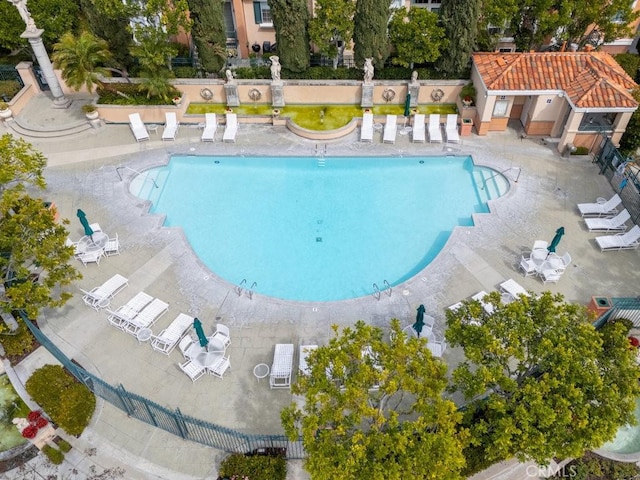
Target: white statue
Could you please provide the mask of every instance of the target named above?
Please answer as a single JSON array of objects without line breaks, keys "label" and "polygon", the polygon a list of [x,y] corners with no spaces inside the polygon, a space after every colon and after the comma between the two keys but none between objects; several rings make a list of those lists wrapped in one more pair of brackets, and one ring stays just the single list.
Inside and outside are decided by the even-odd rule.
[{"label": "white statue", "polygon": [[373,58],[367,58],[365,59],[364,68],[364,83],[371,83],[373,79],[374,73],[374,67],[372,63]]},{"label": "white statue", "polygon": [[231,70],[229,69],[228,68],[225,72],[226,76],[226,79],[228,83],[232,83],[234,80],[233,74]]},{"label": "white statue", "polygon": [[411,77],[411,83],[416,83],[418,78],[418,73],[417,71],[413,71]]},{"label": "white statue", "polygon": [[270,69],[273,82],[274,81],[280,81],[280,74],[281,66],[279,62],[279,57],[277,56],[270,56],[271,65]]},{"label": "white statue", "polygon": [[12,422],[18,429],[21,433],[26,427],[28,427],[30,423],[29,423],[28,419],[24,418],[17,417],[12,420]]},{"label": "white statue", "polygon": [[26,4],[26,0],[9,0],[17,9],[21,17],[26,25],[26,30],[32,32],[37,30],[35,23],[30,13],[27,8]]}]

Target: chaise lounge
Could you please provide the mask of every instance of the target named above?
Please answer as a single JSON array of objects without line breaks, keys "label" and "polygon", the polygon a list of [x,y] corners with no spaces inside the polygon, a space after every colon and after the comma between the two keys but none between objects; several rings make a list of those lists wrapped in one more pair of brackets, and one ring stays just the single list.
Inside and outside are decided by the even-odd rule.
[{"label": "chaise lounge", "polygon": [[372,113],[364,113],[363,116],[361,129],[360,142],[372,142],[373,138],[373,122],[374,118]]},{"label": "chaise lounge", "polygon": [[577,207],[582,217],[592,216],[597,217],[616,215],[618,211],[617,207],[623,202],[620,197],[616,192],[608,201],[603,198],[598,198],[595,203],[586,203],[578,204]]},{"label": "chaise lounge", "polygon": [[628,211],[624,209],[614,217],[610,218],[590,218],[584,219],[589,232],[622,232],[626,231],[627,227],[625,224],[631,217]]},{"label": "chaise lounge", "polygon": [[625,233],[620,233],[615,235],[611,235],[596,237],[596,242],[602,250],[600,252],[629,249],[637,249],[640,245],[640,226],[635,225],[632,229]]}]

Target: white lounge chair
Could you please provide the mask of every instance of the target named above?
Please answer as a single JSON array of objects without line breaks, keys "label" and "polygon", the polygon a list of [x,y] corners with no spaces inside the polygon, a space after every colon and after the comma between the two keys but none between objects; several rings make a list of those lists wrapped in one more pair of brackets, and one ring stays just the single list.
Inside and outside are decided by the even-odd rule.
[{"label": "white lounge chair", "polygon": [[491,315],[494,311],[494,306],[490,303],[485,302],[484,299],[488,294],[486,291],[483,290],[471,296],[471,300],[477,301],[479,302],[487,314]]},{"label": "white lounge chair", "polygon": [[530,296],[526,289],[520,285],[513,279],[509,279],[500,284],[500,289],[501,291],[510,295],[516,300],[519,296]]},{"label": "white lounge chair", "polygon": [[430,114],[429,117],[428,131],[430,143],[442,143],[442,135],[440,123],[440,114]]},{"label": "white lounge chair", "polygon": [[307,360],[309,355],[318,348],[318,345],[300,345],[299,350],[299,370],[300,374],[305,375],[309,375],[310,371]]},{"label": "white lounge chair", "polygon": [[237,115],[233,113],[227,113],[226,116],[226,124],[225,129],[223,135],[223,142],[235,142],[238,126]]},{"label": "white lounge chair", "polygon": [[110,256],[119,255],[119,240],[117,232],[115,238],[109,238],[106,245],[105,244],[104,252],[106,256]]},{"label": "white lounge chair", "polygon": [[585,222],[589,232],[622,232],[626,231],[627,227],[625,224],[631,217],[628,211],[624,209],[614,217],[610,218],[586,218]]},{"label": "white lounge chair", "polygon": [[80,289],[84,294],[82,298],[84,303],[88,306],[97,310],[108,307],[109,305],[109,301],[119,292],[128,285],[128,279],[119,274],[116,274],[100,286],[88,291]]},{"label": "white lounge chair", "polygon": [[230,365],[230,358],[227,356],[223,356],[214,364],[206,369],[208,373],[223,380],[224,373],[231,368]]},{"label": "white lounge chair", "polygon": [[640,226],[634,225],[628,232],[605,236],[596,237],[596,241],[602,252],[607,251],[630,249],[637,249],[640,245]]},{"label": "white lounge chair", "polygon": [[273,363],[270,372],[270,388],[273,389],[284,388],[289,389],[291,386],[291,378],[293,362],[294,346],[293,344],[276,344],[274,354]]},{"label": "white lounge chair", "polygon": [[374,118],[372,113],[364,113],[363,116],[361,130],[360,141],[365,142],[372,142],[373,138],[373,124]]},{"label": "white lounge chair", "polygon": [[119,329],[124,329],[126,323],[130,321],[147,305],[153,300],[153,297],[144,292],[139,292],[125,304],[117,308],[116,310],[106,309],[109,315],[108,320],[111,325]]},{"label": "white lounge chair", "polygon": [[383,139],[383,143],[395,143],[397,130],[397,115],[386,115],[386,121],[384,129]]},{"label": "white lounge chair", "polygon": [[168,311],[168,304],[156,298],[147,305],[133,318],[125,323],[123,330],[132,335],[136,336],[142,328],[149,328],[154,325],[157,320]]},{"label": "white lounge chair", "polygon": [[183,313],[180,313],[169,325],[168,327],[161,331],[159,335],[153,337],[151,343],[153,349],[169,355],[178,343],[184,336],[193,323],[194,318]]},{"label": "white lounge chair", "polygon": [[415,114],[414,117],[412,135],[412,142],[418,142],[425,143],[425,114]]},{"label": "white lounge chair", "polygon": [[205,113],[205,124],[201,138],[201,141],[206,142],[213,142],[218,125],[217,122],[217,118],[215,113]]},{"label": "white lounge chair", "polygon": [[149,140],[149,133],[141,119],[139,113],[129,114],[129,121],[131,130],[135,137],[136,141],[141,142],[139,141]]},{"label": "white lounge chair", "polygon": [[174,140],[178,130],[179,126],[175,112],[165,112],[165,123],[162,135],[162,140]]},{"label": "white lounge chair", "polygon": [[582,217],[594,216],[592,217],[612,216],[618,213],[617,207],[622,203],[620,196],[616,193],[608,200],[601,198],[597,199],[596,203],[586,203],[578,204],[577,207]]},{"label": "white lounge chair", "polygon": [[179,364],[179,368],[194,382],[198,379],[205,374],[205,367],[202,366],[188,359],[186,362]]},{"label": "white lounge chair", "polygon": [[457,124],[458,118],[458,114],[448,114],[447,117],[445,128],[446,141],[449,143],[459,143],[460,141]]}]

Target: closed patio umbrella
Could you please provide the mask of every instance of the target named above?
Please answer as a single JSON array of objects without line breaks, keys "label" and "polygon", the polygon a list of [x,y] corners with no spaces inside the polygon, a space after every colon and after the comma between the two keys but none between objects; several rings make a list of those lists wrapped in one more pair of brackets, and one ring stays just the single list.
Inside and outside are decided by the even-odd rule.
[{"label": "closed patio umbrella", "polygon": [[195,330],[198,337],[199,341],[201,347],[206,347],[208,344],[208,339],[205,334],[202,327],[201,321],[197,318],[195,318],[193,324]]},{"label": "closed patio umbrella", "polygon": [[90,226],[85,213],[80,209],[77,210],[77,215],[84,229],[85,234],[86,236],[90,236],[94,233]]},{"label": "closed patio umbrella", "polygon": [[411,98],[411,94],[409,92],[406,97],[405,103],[404,106],[404,115],[405,117],[409,117],[411,112],[410,107]]},{"label": "closed patio umbrella", "polygon": [[556,230],[556,234],[547,248],[547,249],[550,253],[552,252],[556,252],[556,248],[565,232],[564,231],[564,227],[561,227]]},{"label": "closed patio umbrella", "polygon": [[417,308],[417,312],[416,321],[412,327],[416,332],[419,338],[424,325],[424,318],[425,308],[423,304],[422,304]]}]

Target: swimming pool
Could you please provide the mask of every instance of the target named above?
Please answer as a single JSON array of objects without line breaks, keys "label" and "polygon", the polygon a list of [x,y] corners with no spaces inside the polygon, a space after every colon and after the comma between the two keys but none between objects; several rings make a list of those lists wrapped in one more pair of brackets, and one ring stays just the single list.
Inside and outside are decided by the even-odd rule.
[{"label": "swimming pool", "polygon": [[498,197],[508,190],[508,181],[495,170],[474,166],[470,156],[381,158],[324,157],[296,157],[274,158],[173,156],[166,166],[150,169],[132,181],[130,189],[133,194],[152,202],[152,213],[166,214],[165,225],[182,227],[192,247],[203,263],[219,276],[234,284],[244,286],[264,295],[299,301],[334,301],[365,296],[398,284],[414,276],[433,260],[445,244],[455,226],[473,226],[472,213],[488,213],[487,201]]},{"label": "swimming pool", "polygon": [[[606,452],[617,454],[637,454],[640,450],[640,425],[625,425],[618,430],[615,438],[611,441],[606,443],[599,449]],[[635,417],[640,423],[640,397],[636,402],[636,408],[634,412]]]}]

